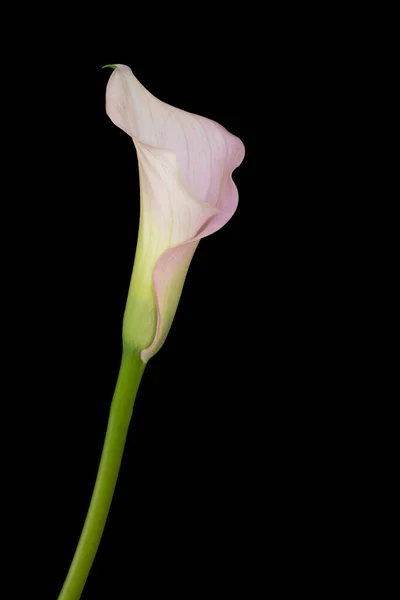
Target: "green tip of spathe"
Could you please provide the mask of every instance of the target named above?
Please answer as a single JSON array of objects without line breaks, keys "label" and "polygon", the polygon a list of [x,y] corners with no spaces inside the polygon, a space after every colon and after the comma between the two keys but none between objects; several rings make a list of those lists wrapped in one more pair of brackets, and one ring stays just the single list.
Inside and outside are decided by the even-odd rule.
[{"label": "green tip of spathe", "polygon": [[117,69],[117,65],[113,64],[106,64],[108,65],[104,65],[102,68],[102,69],[107,68],[112,68],[113,70]]}]

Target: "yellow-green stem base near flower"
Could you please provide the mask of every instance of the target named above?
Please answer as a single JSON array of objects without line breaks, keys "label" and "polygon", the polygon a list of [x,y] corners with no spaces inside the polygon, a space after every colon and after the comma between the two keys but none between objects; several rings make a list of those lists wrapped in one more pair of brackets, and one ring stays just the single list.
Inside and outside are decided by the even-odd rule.
[{"label": "yellow-green stem base near flower", "polygon": [[140,357],[140,352],[133,352],[126,349],[123,353],[120,369],[110,411],[106,435],[96,481],[88,513],[75,554],[58,600],[79,600],[83,590],[97,551],[105,525],[109,511],[118,475],[136,395],[145,366]]}]

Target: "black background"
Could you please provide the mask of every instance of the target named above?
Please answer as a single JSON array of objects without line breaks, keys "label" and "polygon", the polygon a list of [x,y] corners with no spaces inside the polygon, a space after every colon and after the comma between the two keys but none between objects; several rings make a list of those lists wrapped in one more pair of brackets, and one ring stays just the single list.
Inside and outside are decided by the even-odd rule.
[{"label": "black background", "polygon": [[201,242],[193,260],[171,332],[161,352],[150,361],[139,390],[116,491],[103,538],[82,599],[181,596],[291,597],[294,590],[325,597],[353,572],[354,586],[371,579],[365,565],[357,572],[353,563],[369,533],[371,488],[382,490],[370,478],[371,464],[380,471],[385,460],[378,461],[374,401],[367,406],[359,385],[369,386],[376,372],[362,356],[371,349],[367,298],[375,285],[369,278],[370,264],[377,261],[374,247],[369,260],[364,251],[377,228],[359,223],[369,195],[371,216],[376,209],[369,188],[374,172],[363,153],[372,155],[369,122],[376,109],[367,102],[376,86],[370,77],[371,66],[381,69],[373,25],[362,26],[360,11],[271,3],[258,9],[247,2],[220,13],[216,6],[150,6],[145,17],[136,5],[97,7],[91,11],[69,6],[18,8],[17,18],[4,17],[2,144],[2,361],[2,472],[4,587],[11,597],[57,598],[72,559],[92,493],[121,355],[121,325],[136,243],[139,204],[136,159],[132,143],[105,115],[104,95],[109,73],[100,67],[115,62],[128,64],[142,83],[161,100],[220,122],[245,142],[246,157],[233,176],[239,190],[239,209],[223,230]]},{"label": "black background", "polygon": [[[107,423],[108,413],[120,362],[122,320],[134,256],[139,215],[139,189],[135,150],[129,137],[111,123],[105,112],[104,94],[110,71],[100,68],[107,63],[127,63],[146,88],[162,101],[216,120],[244,141],[246,157],[233,176],[239,191],[239,209],[225,228],[200,243],[192,262],[172,329],[161,351],[148,363],[138,394],[115,495],[103,538],[82,598],[148,598],[158,594],[236,594],[253,597],[266,586],[291,584],[284,567],[302,540],[301,500],[306,481],[307,464],[314,447],[305,434],[317,407],[310,400],[299,404],[299,394],[311,398],[317,381],[311,377],[304,303],[309,311],[319,300],[308,292],[307,258],[312,251],[303,226],[312,210],[310,174],[304,131],[306,124],[300,109],[307,74],[292,48],[287,49],[286,16],[255,28],[256,14],[247,23],[239,13],[227,26],[208,22],[201,29],[171,32],[158,15],[158,31],[137,22],[123,33],[109,20],[116,38],[108,40],[108,30],[95,36],[92,28],[71,27],[64,45],[53,31],[41,61],[34,60],[20,84],[30,92],[28,109],[23,95],[12,99],[21,116],[15,154],[27,167],[13,177],[13,196],[23,199],[23,218],[14,237],[13,272],[19,286],[13,302],[18,312],[16,357],[23,356],[23,367],[12,380],[23,398],[24,424],[32,443],[26,443],[19,472],[31,508],[23,510],[31,533],[23,537],[23,556],[36,557],[42,567],[34,569],[30,586],[45,598],[55,599],[68,571],[91,497]],[[306,201],[299,205],[298,189],[307,192]]]}]

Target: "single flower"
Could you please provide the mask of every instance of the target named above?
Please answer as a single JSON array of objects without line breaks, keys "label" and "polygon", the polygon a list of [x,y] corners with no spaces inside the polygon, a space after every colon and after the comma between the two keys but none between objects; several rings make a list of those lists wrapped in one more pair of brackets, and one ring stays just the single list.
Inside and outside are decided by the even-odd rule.
[{"label": "single flower", "polygon": [[192,257],[200,239],[220,229],[234,215],[238,202],[238,192],[231,176],[234,169],[240,165],[244,156],[244,146],[240,140],[214,121],[173,107],[159,100],[146,90],[126,65],[112,65],[115,69],[110,77],[106,92],[106,111],[112,122],[132,137],[138,156],[140,187],[140,224],[135,258],[123,324],[123,341],[126,346],[140,351],[141,360],[145,363],[160,349],[168,334],[178,305],[184,282]]}]

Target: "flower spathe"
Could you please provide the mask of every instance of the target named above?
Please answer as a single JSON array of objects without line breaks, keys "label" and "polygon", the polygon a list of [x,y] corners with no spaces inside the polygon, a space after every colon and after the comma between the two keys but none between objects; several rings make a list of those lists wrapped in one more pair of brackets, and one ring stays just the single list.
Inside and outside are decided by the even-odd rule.
[{"label": "flower spathe", "polygon": [[189,265],[200,239],[220,229],[234,215],[238,202],[238,191],[231,177],[233,170],[243,161],[244,149],[242,142],[214,121],[175,108],[157,99],[141,85],[126,65],[116,65],[106,89],[106,111],[112,122],[132,137],[138,156],[140,186],[140,220],[137,247],[123,324],[123,343],[140,350],[142,361],[146,363],[161,347],[166,338],[174,318]]}]

